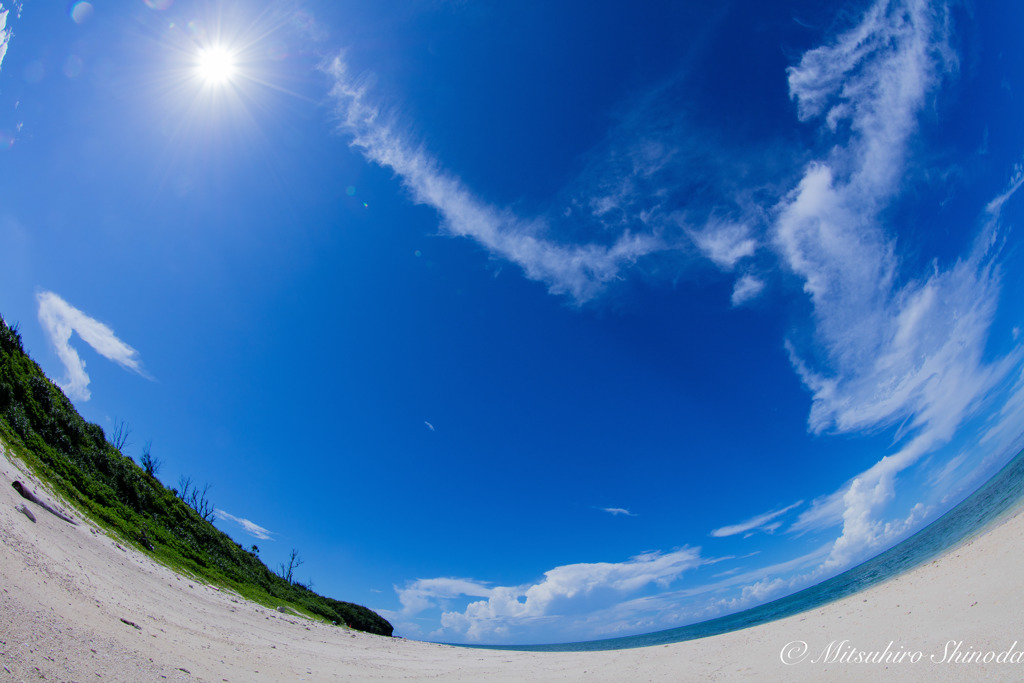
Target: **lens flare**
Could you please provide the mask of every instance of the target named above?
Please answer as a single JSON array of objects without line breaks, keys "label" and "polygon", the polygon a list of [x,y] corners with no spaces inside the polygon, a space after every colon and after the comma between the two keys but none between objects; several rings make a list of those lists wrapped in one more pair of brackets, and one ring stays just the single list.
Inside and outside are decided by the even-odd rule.
[{"label": "lens flare", "polygon": [[93,6],[87,1],[74,2],[70,9],[70,15],[73,21],[77,24],[82,24],[89,20],[93,13]]}]

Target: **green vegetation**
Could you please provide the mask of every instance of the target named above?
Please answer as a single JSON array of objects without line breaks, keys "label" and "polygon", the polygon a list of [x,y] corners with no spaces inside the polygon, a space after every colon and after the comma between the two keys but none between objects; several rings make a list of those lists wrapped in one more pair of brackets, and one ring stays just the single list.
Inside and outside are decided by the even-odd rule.
[{"label": "green vegetation", "polygon": [[[365,607],[320,596],[299,583],[271,572],[256,555],[256,546],[247,551],[210,523],[212,503],[205,499],[206,489],[197,489],[191,484],[181,492],[169,490],[155,477],[160,463],[152,458],[147,444],[143,458],[145,470],[107,441],[102,427],[84,421],[64,394],[24,352],[19,333],[0,317],[0,436],[32,471],[91,519],[168,566],[205,581],[231,589],[248,598],[269,606],[291,605],[297,610],[363,631],[390,636],[393,629],[389,622]],[[116,439],[124,446],[127,434],[123,421],[117,430]]]}]

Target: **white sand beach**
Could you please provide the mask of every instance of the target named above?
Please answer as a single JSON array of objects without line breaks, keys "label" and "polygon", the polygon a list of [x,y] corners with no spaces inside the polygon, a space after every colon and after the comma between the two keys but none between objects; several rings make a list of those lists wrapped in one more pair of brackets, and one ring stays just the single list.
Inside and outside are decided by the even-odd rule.
[{"label": "white sand beach", "polygon": [[[1024,680],[1024,515],[1019,514],[936,560],[888,582],[835,603],[773,623],[710,638],[657,647],[590,653],[536,653],[477,650],[368,635],[278,612],[176,574],[85,522],[75,527],[30,503],[36,522],[16,509],[25,502],[10,485],[16,478],[28,484],[42,500],[54,501],[48,491],[5,456],[0,466],[0,681],[236,681],[435,680],[455,681],[910,680]],[[889,646],[888,662],[857,662],[857,653],[884,651]]]}]

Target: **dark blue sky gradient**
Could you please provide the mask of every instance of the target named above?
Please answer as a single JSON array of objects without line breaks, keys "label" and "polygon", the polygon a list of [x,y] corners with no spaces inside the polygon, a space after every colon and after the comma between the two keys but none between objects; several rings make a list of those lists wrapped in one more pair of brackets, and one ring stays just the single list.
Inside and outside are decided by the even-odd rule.
[{"label": "dark blue sky gradient", "polygon": [[[741,609],[808,586],[889,546],[947,509],[1020,449],[1020,256],[1021,66],[1015,35],[1022,10],[1007,1],[966,9],[937,2],[768,3],[418,2],[173,3],[162,11],[128,0],[97,5],[82,24],[63,5],[26,7],[7,16],[7,53],[0,62],[0,131],[14,142],[0,150],[0,314],[20,326],[28,349],[88,418],[110,431],[120,418],[132,424],[131,457],[150,439],[169,487],[183,474],[210,484],[223,529],[275,567],[296,547],[317,590],[381,610],[404,636],[456,642],[554,642],[647,632]],[[83,340],[81,328],[91,318],[139,352],[143,373],[128,372]],[[239,47],[235,78],[215,87],[196,76],[197,51],[216,43]],[[70,323],[92,396],[73,386],[48,314]],[[909,64],[921,66],[918,101],[886,96],[886,78],[909,75]],[[873,20],[869,50],[843,72],[850,31]],[[629,237],[647,241],[634,258],[613,256]],[[799,118],[816,92],[824,92],[822,111]],[[259,538],[231,519],[251,520],[271,537]],[[895,172],[882,189],[857,182]],[[833,174],[828,187],[811,187],[823,167]]]}]

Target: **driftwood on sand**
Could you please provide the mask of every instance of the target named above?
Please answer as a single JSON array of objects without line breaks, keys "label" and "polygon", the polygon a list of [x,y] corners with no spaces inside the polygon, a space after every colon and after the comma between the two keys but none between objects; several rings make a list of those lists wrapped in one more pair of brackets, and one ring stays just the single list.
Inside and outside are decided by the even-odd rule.
[{"label": "driftwood on sand", "polygon": [[33,514],[24,504],[19,504],[16,509],[27,517],[27,518],[34,523],[36,522],[35,516]]},{"label": "driftwood on sand", "polygon": [[[59,518],[73,525],[77,525],[77,522],[49,505],[34,494],[19,481],[14,481],[12,485],[23,498],[38,505]],[[31,520],[35,520],[29,515]]]}]

